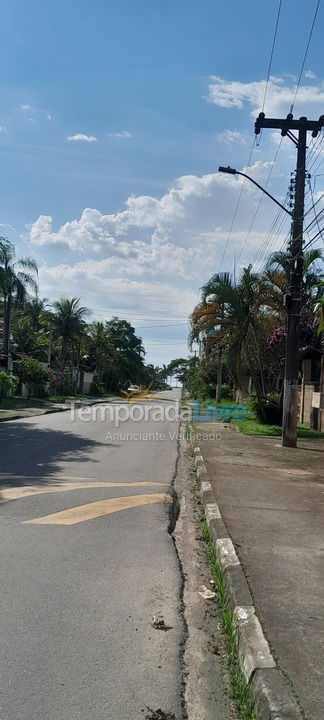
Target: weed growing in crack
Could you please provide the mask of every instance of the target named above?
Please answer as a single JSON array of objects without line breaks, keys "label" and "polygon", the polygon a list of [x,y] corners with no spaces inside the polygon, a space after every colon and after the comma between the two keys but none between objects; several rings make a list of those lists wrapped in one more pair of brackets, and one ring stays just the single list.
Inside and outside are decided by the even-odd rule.
[{"label": "weed growing in crack", "polygon": [[200,482],[196,475],[194,474],[197,492],[196,496],[200,522],[201,533],[201,537],[203,541],[208,561],[217,594],[215,600],[220,606],[222,623],[225,633],[225,644],[227,661],[231,683],[233,698],[242,720],[260,720],[260,717],[253,709],[252,695],[240,666],[239,655],[238,641],[234,618],[229,605],[225,582],[224,572],[222,567],[218,560],[215,546],[208,526],[203,508],[199,498]]}]

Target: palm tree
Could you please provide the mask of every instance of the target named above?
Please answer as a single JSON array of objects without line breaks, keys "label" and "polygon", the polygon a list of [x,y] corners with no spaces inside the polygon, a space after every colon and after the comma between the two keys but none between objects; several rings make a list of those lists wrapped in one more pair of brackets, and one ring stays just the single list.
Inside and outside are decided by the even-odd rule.
[{"label": "palm tree", "polygon": [[29,288],[37,293],[37,284],[34,277],[38,272],[37,263],[30,258],[25,258],[15,261],[15,250],[14,245],[1,236],[0,241],[0,289],[4,302],[4,329],[3,352],[9,370],[10,342],[10,332],[12,308],[14,302],[18,306],[26,301]]},{"label": "palm tree", "polygon": [[36,296],[31,298],[27,299],[22,308],[21,313],[22,317],[27,318],[32,328],[33,332],[37,333],[47,328],[48,323],[50,316],[47,303],[48,302],[47,298],[40,298],[37,293]]},{"label": "palm tree", "polygon": [[88,346],[90,357],[94,361],[96,375],[99,383],[102,383],[104,372],[106,368],[111,362],[114,352],[108,337],[106,328],[103,322],[98,321],[91,324],[89,328],[89,346]]},{"label": "palm tree", "polygon": [[59,356],[61,366],[63,370],[66,363],[68,352],[73,350],[73,346],[80,337],[85,335],[86,329],[86,324],[85,319],[90,310],[80,305],[80,299],[73,297],[72,299],[62,298],[53,303],[54,311],[52,321],[52,326],[54,335],[61,340],[61,346]]},{"label": "palm tree", "polygon": [[227,362],[233,373],[237,388],[242,388],[244,383],[245,368],[254,365],[254,357],[256,357],[262,391],[264,395],[265,390],[258,332],[258,323],[261,316],[260,311],[263,302],[262,283],[258,275],[253,274],[251,266],[244,268],[239,284],[235,285],[229,273],[214,274],[201,290],[201,300],[194,310],[191,319],[191,326],[190,341],[203,340],[204,349],[207,354],[214,345],[225,350]]},{"label": "palm tree", "polygon": [[[277,294],[277,299],[281,299],[288,292],[291,261],[290,252],[278,251],[270,255],[265,269],[264,278],[265,282],[273,286]],[[323,271],[313,265],[318,261],[323,262],[323,251],[317,247],[304,251],[303,260],[302,300],[302,308],[314,298],[314,290],[316,294],[319,282],[323,276]]]}]

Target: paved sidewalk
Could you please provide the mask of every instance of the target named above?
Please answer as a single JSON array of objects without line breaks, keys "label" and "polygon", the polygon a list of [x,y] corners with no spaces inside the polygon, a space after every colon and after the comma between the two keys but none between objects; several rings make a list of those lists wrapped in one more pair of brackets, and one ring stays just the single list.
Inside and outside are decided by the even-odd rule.
[{"label": "paved sidewalk", "polygon": [[[324,440],[300,440],[298,450],[280,447],[280,438],[248,437],[229,427],[206,423],[198,423],[195,430],[200,433],[199,442],[224,520],[234,543],[248,580],[258,616],[277,662],[290,681],[308,720],[323,720],[324,691],[324,492]],[[203,433],[220,432],[221,440],[202,440]]]},{"label": "paved sidewalk", "polygon": [[0,407],[0,422],[11,420],[23,419],[23,418],[70,410],[72,406],[79,408],[93,405],[101,403],[116,401],[116,396],[107,396],[103,397],[90,397],[82,399],[78,398],[67,400],[63,403],[55,403],[44,400],[40,405],[40,401],[35,403],[35,407],[31,406],[25,407],[18,407],[15,409],[10,409],[8,410]]}]

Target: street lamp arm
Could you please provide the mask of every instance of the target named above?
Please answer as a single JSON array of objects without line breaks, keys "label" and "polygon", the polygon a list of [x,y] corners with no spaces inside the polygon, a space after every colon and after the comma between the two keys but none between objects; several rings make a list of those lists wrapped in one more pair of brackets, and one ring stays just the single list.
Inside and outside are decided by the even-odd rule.
[{"label": "street lamp arm", "polygon": [[242,172],[230,167],[224,167],[220,166],[219,171],[224,173],[231,174],[237,174],[243,176],[249,180],[271,199],[283,210],[292,218],[292,212],[291,212],[255,180],[249,176]]}]

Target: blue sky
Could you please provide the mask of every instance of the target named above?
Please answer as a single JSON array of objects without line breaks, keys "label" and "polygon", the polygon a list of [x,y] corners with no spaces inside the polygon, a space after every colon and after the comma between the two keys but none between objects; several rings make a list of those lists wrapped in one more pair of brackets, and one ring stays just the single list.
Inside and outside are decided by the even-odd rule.
[{"label": "blue sky", "polygon": [[[266,237],[277,208],[264,200],[248,238],[247,233],[259,201],[259,194],[246,186],[223,264],[219,269],[240,187],[240,180],[217,175],[218,164],[246,166],[250,151],[254,119],[261,107],[278,2],[234,1],[115,0],[73,1],[12,0],[1,5],[2,31],[0,115],[0,144],[2,159],[2,178],[0,198],[0,231],[16,243],[18,254],[35,256],[40,266],[40,294],[52,300],[61,295],[78,295],[92,310],[92,319],[108,319],[113,312],[130,319],[143,336],[149,362],[162,363],[186,352],[186,320],[198,296],[199,288],[213,272],[231,268],[243,248],[237,270],[260,250],[271,242],[274,248],[282,245],[287,227],[285,223],[276,239]],[[283,1],[265,110],[268,115],[288,113],[316,3]],[[324,110],[324,92],[322,64],[324,5],[318,16],[296,104],[296,114],[317,118]],[[284,198],[296,151],[286,139],[272,168],[278,142],[272,132],[264,132],[251,160],[250,172],[261,182],[265,182],[272,167],[269,187],[274,194]],[[317,177],[316,192],[323,188],[323,178]],[[154,331],[153,325],[171,325]]]}]

